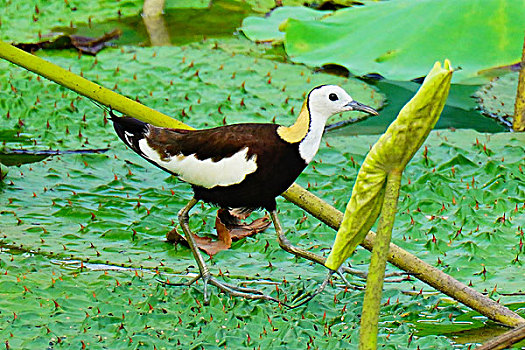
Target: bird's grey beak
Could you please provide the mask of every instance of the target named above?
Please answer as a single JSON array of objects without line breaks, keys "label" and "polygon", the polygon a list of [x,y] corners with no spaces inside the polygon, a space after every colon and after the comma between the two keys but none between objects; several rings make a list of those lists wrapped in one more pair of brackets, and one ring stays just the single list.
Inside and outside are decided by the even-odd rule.
[{"label": "bird's grey beak", "polygon": [[377,115],[379,114],[376,110],[371,107],[358,102],[353,100],[354,101],[349,102],[345,107],[346,107],[350,108],[347,110],[352,111],[362,111],[368,113],[372,115]]}]

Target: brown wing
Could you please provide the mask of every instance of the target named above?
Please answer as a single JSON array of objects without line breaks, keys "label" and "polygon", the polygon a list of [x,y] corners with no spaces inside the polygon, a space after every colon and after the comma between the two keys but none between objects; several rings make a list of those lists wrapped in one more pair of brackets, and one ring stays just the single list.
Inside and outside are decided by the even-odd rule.
[{"label": "brown wing", "polygon": [[248,152],[247,156],[249,157],[271,147],[272,135],[275,139],[277,125],[267,124],[246,123],[248,124],[237,124],[208,129],[196,130],[184,130],[160,128],[149,126],[149,135],[147,135],[148,144],[158,152],[163,157],[167,158],[181,154],[185,156],[193,155],[200,160],[210,159],[215,162],[232,156],[244,148],[248,147]]},{"label": "brown wing", "polygon": [[[276,134],[277,124],[238,124],[203,130],[185,130],[158,128],[131,118],[112,118],[118,135],[127,145],[151,163],[177,176],[193,185],[196,198],[224,207],[239,208],[265,208],[269,210],[275,209],[275,198],[291,185],[307,164],[299,155],[297,144],[286,143]],[[182,159],[190,160],[189,164],[178,161]],[[216,164],[221,164],[225,166],[217,170]],[[229,180],[234,180],[224,184],[224,176]],[[173,166],[177,161],[179,168]],[[195,171],[191,175],[187,171]]]},{"label": "brown wing", "polygon": [[112,118],[118,135],[127,145],[144,158],[153,164],[191,184],[207,188],[233,185],[243,181],[246,176],[257,171],[259,158],[266,158],[266,154],[271,153],[272,141],[276,136],[276,125],[268,124],[240,124],[202,130],[180,130],[155,127],[132,118]]}]

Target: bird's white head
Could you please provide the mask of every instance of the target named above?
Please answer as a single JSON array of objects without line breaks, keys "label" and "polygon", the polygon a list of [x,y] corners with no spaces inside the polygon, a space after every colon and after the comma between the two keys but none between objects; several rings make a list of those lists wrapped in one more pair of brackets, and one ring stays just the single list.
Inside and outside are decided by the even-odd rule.
[{"label": "bird's white head", "polygon": [[[300,154],[307,164],[310,162],[318,150],[321,138],[328,118],[335,114],[347,111],[361,111],[376,115],[378,114],[376,110],[370,107],[355,101],[345,90],[338,86],[334,85],[322,85],[311,90],[308,96],[306,106],[307,112],[303,110],[308,116],[309,128],[300,142],[299,149]],[[301,119],[301,116],[299,116],[298,123]],[[300,125],[300,123],[295,124]]]},{"label": "bird's white head", "polygon": [[362,111],[370,114],[377,115],[377,111],[370,107],[356,101],[341,87],[334,85],[322,85],[311,90],[308,97],[308,108],[312,119],[320,118],[324,123],[332,115],[347,111]]},{"label": "bird's white head", "polygon": [[299,151],[302,158],[308,163],[310,162],[318,150],[321,138],[328,118],[335,114],[347,111],[361,111],[376,115],[378,114],[376,110],[370,107],[355,101],[345,90],[338,86],[334,85],[322,85],[311,90],[307,98],[295,123],[289,127],[280,126],[277,130],[278,135],[285,141],[291,143],[299,143]]}]

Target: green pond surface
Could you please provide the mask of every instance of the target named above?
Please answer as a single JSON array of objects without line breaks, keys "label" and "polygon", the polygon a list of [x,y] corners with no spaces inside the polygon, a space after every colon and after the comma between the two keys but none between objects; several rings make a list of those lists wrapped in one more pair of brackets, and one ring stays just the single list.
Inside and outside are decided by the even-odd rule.
[{"label": "green pond surface", "polygon": [[[363,289],[346,292],[336,284],[301,309],[287,310],[275,304],[245,301],[214,292],[209,308],[202,305],[201,284],[187,288],[168,288],[157,279],[184,280],[197,269],[188,248],[167,243],[164,235],[176,226],[176,213],[191,197],[190,187],[149,164],[125,147],[102,117],[103,112],[73,92],[0,61],[0,162],[10,167],[2,167],[0,186],[0,341],[13,348],[33,348],[178,349],[269,348],[356,349]],[[73,23],[73,27],[57,27],[53,30],[94,37],[119,27],[124,33],[115,43],[123,49],[105,49],[94,58],[71,51],[38,52],[40,56],[141,102],[198,128],[245,121],[291,123],[295,119],[305,89],[327,82],[347,86],[373,106],[383,105],[380,116],[329,131],[317,156],[297,182],[339,209],[344,210],[359,166],[369,149],[420,85],[414,82],[344,78],[287,63],[281,47],[252,44],[236,31],[244,17],[255,13],[248,1],[197,1],[197,8],[168,8],[164,17],[172,47],[150,47],[149,31],[140,15],[98,21],[95,13],[90,24]],[[438,126],[405,170],[393,241],[428,263],[500,301],[523,316],[525,312],[522,238],[525,215],[524,134],[501,133],[507,128],[479,113],[472,95],[478,87],[454,84]],[[401,282],[386,282],[380,329],[380,346],[391,349],[468,349],[506,330],[413,278]],[[295,258],[278,247],[272,228],[255,236],[234,243],[231,250],[218,253],[209,263],[214,274],[225,273],[232,281],[250,279],[256,287],[279,298],[315,289],[325,275],[325,269]],[[291,203],[278,199],[281,220],[292,243],[322,255],[327,254],[336,233]],[[215,207],[197,205],[190,222],[194,231],[214,237]],[[360,247],[348,261],[358,269],[367,270],[370,254]],[[83,152],[50,156],[48,149],[79,150]],[[35,150],[34,154],[9,153],[5,149]],[[352,283],[361,288],[365,281],[351,276]],[[387,272],[399,272],[390,264]],[[266,82],[271,71],[272,85]]]}]

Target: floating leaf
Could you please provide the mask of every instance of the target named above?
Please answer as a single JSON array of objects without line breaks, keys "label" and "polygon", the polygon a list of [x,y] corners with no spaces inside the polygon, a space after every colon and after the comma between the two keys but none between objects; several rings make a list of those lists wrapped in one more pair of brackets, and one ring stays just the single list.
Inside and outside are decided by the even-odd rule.
[{"label": "floating leaf", "polygon": [[266,13],[271,10],[277,8],[277,9],[281,6],[285,7],[290,6],[298,7],[301,6],[308,6],[308,7],[321,10],[326,9],[335,9],[350,6],[356,5],[360,5],[371,0],[362,0],[358,1],[354,0],[286,0],[243,0],[250,4],[255,11],[259,12]]},{"label": "floating leaf", "polygon": [[[27,1],[5,2],[2,7],[2,21],[1,25],[0,38],[5,41],[26,42],[31,42],[42,39],[40,36],[50,32],[55,27],[71,27],[81,23],[91,24],[96,22],[103,23],[109,19],[124,17],[132,15],[137,16],[141,11],[143,4],[134,0],[124,0],[112,2],[108,2],[103,0],[97,0],[86,2],[79,2],[73,3],[68,1],[52,2],[39,0],[35,1]],[[107,30],[114,29],[109,27]]]},{"label": "floating leaf", "polygon": [[93,149],[58,151],[60,150],[50,150],[30,151],[22,149],[15,150],[12,149],[8,150],[0,151],[0,164],[3,164],[7,166],[19,166],[25,164],[37,162],[41,161],[49,157],[64,154],[79,154],[102,153],[106,152],[109,149]]},{"label": "floating leaf", "polygon": [[260,42],[265,41],[278,42],[283,41],[285,33],[279,29],[284,21],[290,18],[301,20],[317,20],[333,12],[331,11],[321,11],[305,7],[291,7],[285,6],[283,7],[279,7],[274,10],[266,17],[246,17],[243,21],[240,30],[251,40]]},{"label": "floating leaf", "polygon": [[514,113],[514,107],[516,99],[516,94],[518,83],[518,72],[506,74],[493,80],[489,83],[481,87],[474,95],[477,99],[480,106],[484,113],[497,118],[501,118],[511,124]]},{"label": "floating leaf", "polygon": [[466,1],[445,0],[441,1],[425,0],[415,2],[410,0],[397,0],[373,3],[369,3],[365,6],[343,9],[320,21],[302,21],[290,19],[286,28],[285,46],[287,53],[293,61],[313,66],[332,64],[342,65],[355,75],[378,73],[389,79],[398,80],[409,80],[424,76],[429,65],[443,57],[448,57],[463,68],[454,75],[454,82],[471,83],[479,83],[487,80],[481,74],[484,69],[512,64],[520,60],[523,41],[523,33],[522,20],[525,16],[525,7],[521,1],[480,0]]}]

